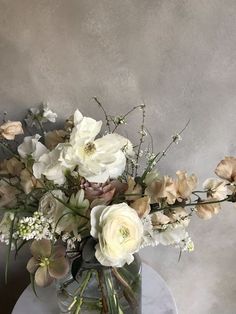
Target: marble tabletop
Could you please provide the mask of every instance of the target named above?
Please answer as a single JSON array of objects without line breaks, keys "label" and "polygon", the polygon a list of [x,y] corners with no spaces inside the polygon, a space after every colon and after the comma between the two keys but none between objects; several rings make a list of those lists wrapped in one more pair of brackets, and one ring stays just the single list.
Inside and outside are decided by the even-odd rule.
[{"label": "marble tabletop", "polygon": [[[177,314],[177,308],[173,297],[166,283],[156,271],[147,264],[143,263],[142,297],[142,314]],[[30,284],[24,291],[18,300],[13,310],[12,314],[24,314],[28,313],[39,314],[58,314],[58,309],[56,301],[56,297],[55,288],[52,286],[42,289],[37,289],[38,294],[38,298],[33,294]]]}]

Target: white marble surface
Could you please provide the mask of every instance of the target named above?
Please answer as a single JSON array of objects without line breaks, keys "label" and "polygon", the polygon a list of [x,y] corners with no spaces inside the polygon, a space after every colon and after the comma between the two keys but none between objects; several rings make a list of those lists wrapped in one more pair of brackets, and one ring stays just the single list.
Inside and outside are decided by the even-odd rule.
[{"label": "white marble surface", "polygon": [[[142,289],[143,293],[142,298],[142,314],[177,314],[177,310],[175,302],[171,293],[168,287],[165,282],[156,271],[147,264],[143,264],[143,284]],[[28,313],[39,314],[58,314],[58,306],[57,308],[55,289],[53,286],[43,289],[38,289],[39,299],[35,296],[30,285],[24,290],[24,291],[17,302],[13,310],[12,314],[24,314]]]}]

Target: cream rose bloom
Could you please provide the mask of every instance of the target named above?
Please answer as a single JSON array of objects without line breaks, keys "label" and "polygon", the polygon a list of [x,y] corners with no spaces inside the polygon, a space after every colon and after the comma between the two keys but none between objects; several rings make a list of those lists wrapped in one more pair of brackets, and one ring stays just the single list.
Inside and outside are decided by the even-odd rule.
[{"label": "cream rose bloom", "polygon": [[143,233],[143,225],[135,210],[130,207],[125,203],[115,204],[116,205],[106,206],[100,205],[93,208],[91,212],[91,234],[93,237],[98,239],[98,243],[95,248],[96,248],[95,256],[100,263],[105,266],[121,267],[126,263],[130,264],[134,259],[133,254],[139,250],[142,241]]},{"label": "cream rose bloom", "polygon": [[17,121],[8,121],[0,126],[0,135],[4,138],[8,140],[14,140],[16,135],[22,134],[24,133],[23,130],[21,122]]},{"label": "cream rose bloom", "polygon": [[[54,190],[50,192],[48,192],[40,199],[38,211],[43,213],[44,216],[48,218],[52,218],[54,223],[56,224],[63,214],[66,207],[62,204],[66,202],[67,202],[67,198],[65,194],[60,190]],[[58,201],[59,198],[62,202]]]}]

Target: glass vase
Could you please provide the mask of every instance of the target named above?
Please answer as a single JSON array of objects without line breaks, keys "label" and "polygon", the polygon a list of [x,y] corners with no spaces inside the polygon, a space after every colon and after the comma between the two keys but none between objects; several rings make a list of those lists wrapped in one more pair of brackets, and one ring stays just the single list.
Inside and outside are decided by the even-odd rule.
[{"label": "glass vase", "polygon": [[93,264],[88,263],[82,264],[76,276],[73,277],[72,274],[68,274],[65,278],[57,282],[57,296],[60,313],[75,314],[95,314],[100,313],[123,314],[141,314],[141,262],[139,256],[135,255],[134,261],[129,265],[126,264],[122,267],[118,268],[101,266],[99,263]]}]

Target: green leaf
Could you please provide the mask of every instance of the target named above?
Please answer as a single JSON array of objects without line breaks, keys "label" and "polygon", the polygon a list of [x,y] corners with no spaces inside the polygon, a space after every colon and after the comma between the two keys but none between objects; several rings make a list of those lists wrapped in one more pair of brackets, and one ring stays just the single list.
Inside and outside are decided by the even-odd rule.
[{"label": "green leaf", "polygon": [[27,240],[23,240],[19,246],[16,246],[15,255],[15,260],[20,250],[28,241]]},{"label": "green leaf", "polygon": [[82,265],[82,258],[81,256],[79,257],[72,262],[71,271],[71,273],[74,279],[76,280],[76,277]]},{"label": "green leaf", "polygon": [[78,207],[77,209],[72,206],[71,206],[67,203],[63,202],[62,200],[51,193],[53,197],[61,203],[66,207],[70,209],[76,214],[88,220],[89,220],[89,218],[81,213],[82,212],[78,212]]},{"label": "green leaf", "polygon": [[87,262],[94,261],[95,257],[95,246],[97,242],[98,241],[94,241],[96,240],[92,238],[89,238],[86,242],[83,248],[82,255],[84,261]]}]

